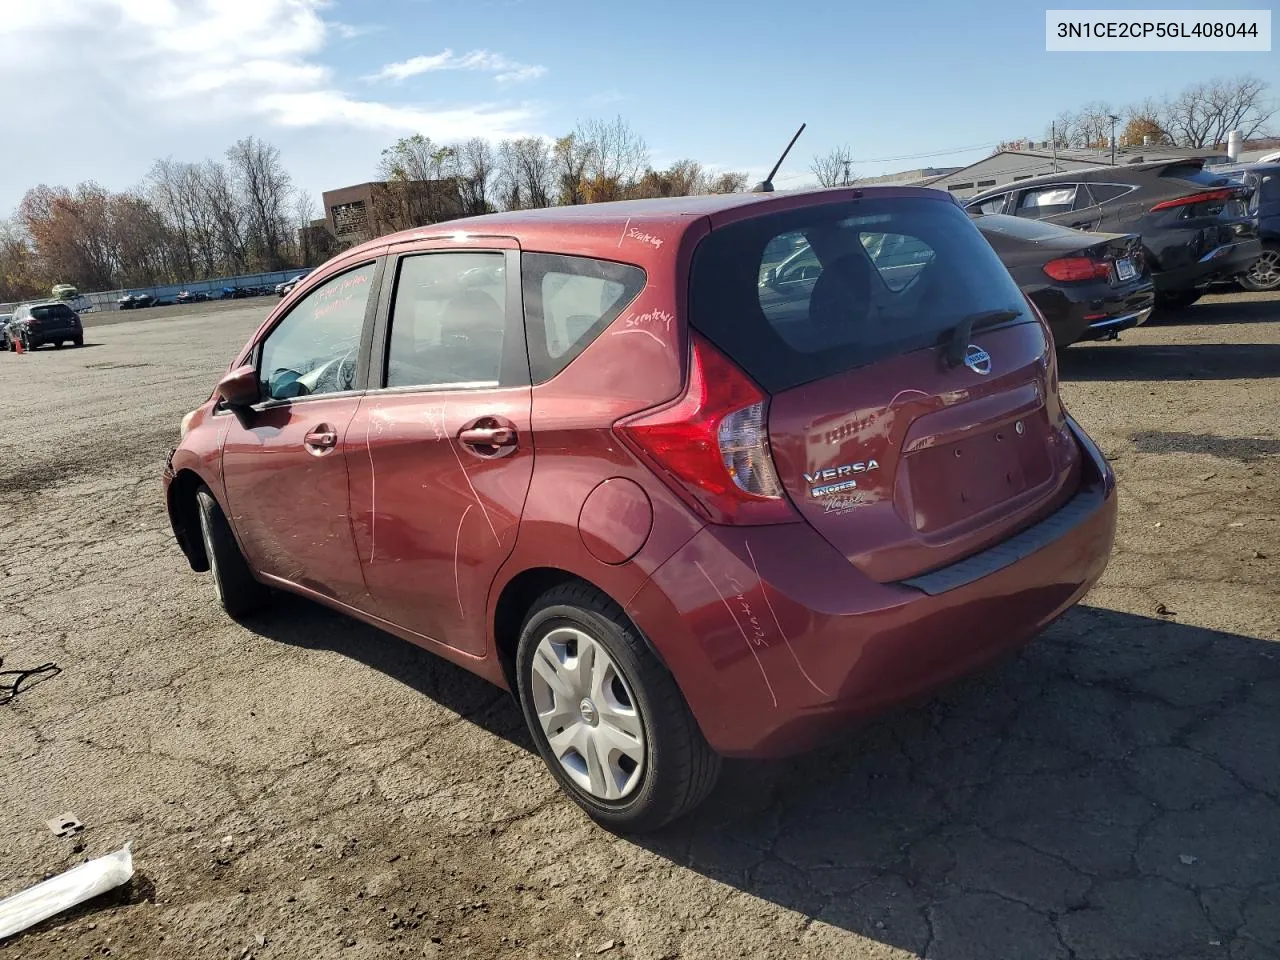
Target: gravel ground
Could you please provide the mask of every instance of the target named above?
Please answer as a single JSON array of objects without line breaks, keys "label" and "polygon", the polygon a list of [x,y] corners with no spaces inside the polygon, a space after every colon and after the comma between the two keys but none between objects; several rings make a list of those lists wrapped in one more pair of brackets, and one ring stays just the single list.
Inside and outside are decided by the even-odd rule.
[{"label": "gravel ground", "polygon": [[[296,599],[246,628],[220,615],[207,579],[190,571],[171,541],[159,494],[160,463],[179,426],[274,300],[167,309],[89,326],[86,348],[0,356],[0,646],[6,669],[56,661],[62,672],[0,706],[0,897],[132,840],[138,874],[127,888],[0,945],[3,956],[180,958],[587,957],[1055,958],[1280,959],[1280,431],[1280,299],[1234,294],[1206,299],[1177,318],[1127,334],[1121,343],[1071,348],[1062,363],[1066,402],[1116,464],[1122,495],[1117,551],[1101,585],[1017,659],[848,736],[845,744],[785,764],[730,764],[720,788],[696,816],[654,837],[632,840],[597,829],[554,789],[505,694],[403,642]],[[42,822],[70,810],[88,827],[75,838],[54,838]]]}]

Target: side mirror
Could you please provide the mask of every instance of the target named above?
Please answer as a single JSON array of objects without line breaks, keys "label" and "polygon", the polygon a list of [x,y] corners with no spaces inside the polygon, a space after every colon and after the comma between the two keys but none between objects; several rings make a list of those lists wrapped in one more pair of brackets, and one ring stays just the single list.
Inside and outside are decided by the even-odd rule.
[{"label": "side mirror", "polygon": [[244,365],[229,372],[218,383],[217,392],[232,409],[249,407],[260,400],[260,389],[256,368],[251,365]]}]

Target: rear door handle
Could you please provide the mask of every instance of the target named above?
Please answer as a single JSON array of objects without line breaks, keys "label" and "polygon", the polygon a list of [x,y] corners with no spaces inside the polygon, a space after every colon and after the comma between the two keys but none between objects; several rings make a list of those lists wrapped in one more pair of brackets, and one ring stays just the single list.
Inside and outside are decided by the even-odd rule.
[{"label": "rear door handle", "polygon": [[513,446],[516,442],[516,432],[513,428],[505,427],[473,427],[459,431],[458,438],[461,442],[472,446],[491,447],[504,447]]},{"label": "rear door handle", "polygon": [[307,433],[303,440],[304,445],[313,453],[323,453],[336,447],[337,441],[337,432],[331,425],[321,424]]}]

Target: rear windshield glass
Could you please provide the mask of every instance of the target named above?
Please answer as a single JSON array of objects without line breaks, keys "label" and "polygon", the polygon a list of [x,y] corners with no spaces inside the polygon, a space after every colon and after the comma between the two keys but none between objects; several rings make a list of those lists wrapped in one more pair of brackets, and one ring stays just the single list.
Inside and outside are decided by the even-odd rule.
[{"label": "rear windshield glass", "polygon": [[1049,222],[1003,215],[993,215],[977,218],[975,222],[983,233],[996,233],[1017,239],[1029,241],[1043,241],[1060,238],[1072,237],[1078,235],[1078,231],[1060,226]]},{"label": "rear windshield glass", "polygon": [[937,343],[967,316],[994,310],[1025,310],[1024,299],[1000,260],[962,209],[945,198],[857,199],[758,217],[716,229],[696,248],[690,284],[690,323],[772,393],[888,357]]},{"label": "rear windshield glass", "polygon": [[31,316],[36,319],[58,319],[63,320],[76,318],[76,314],[70,307],[60,304],[36,306],[31,307]]},{"label": "rear windshield glass", "polygon": [[1161,176],[1168,178],[1175,178],[1189,181],[1204,186],[1218,186],[1227,182],[1227,177],[1224,173],[1216,172],[1191,164],[1172,165],[1162,171]]}]

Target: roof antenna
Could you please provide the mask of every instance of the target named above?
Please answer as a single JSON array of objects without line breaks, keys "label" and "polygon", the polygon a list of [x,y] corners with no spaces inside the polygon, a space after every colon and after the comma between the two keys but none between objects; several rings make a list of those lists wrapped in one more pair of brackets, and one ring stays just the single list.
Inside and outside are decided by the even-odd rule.
[{"label": "roof antenna", "polygon": [[765,193],[774,191],[773,179],[794,144],[808,124],[802,123],[766,179],[754,186],[751,192],[756,193]]}]

